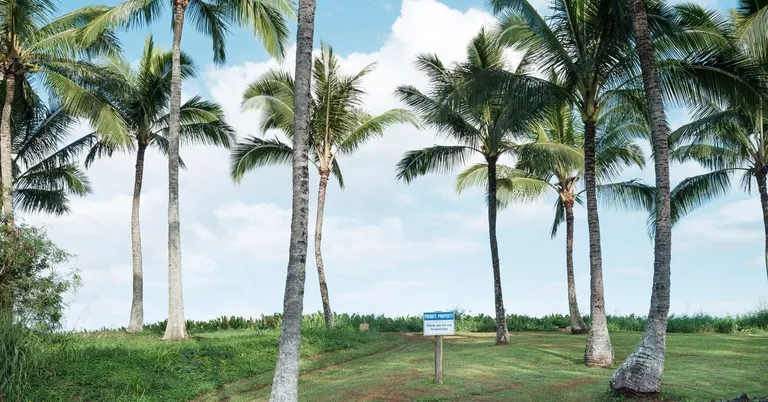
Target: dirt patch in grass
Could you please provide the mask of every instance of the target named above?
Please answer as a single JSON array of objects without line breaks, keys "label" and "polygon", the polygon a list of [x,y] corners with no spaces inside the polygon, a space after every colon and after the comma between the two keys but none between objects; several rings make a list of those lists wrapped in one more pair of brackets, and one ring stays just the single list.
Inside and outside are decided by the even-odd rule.
[{"label": "dirt patch in grass", "polygon": [[422,357],[418,357],[410,360],[411,363],[420,363],[426,360],[427,359]]},{"label": "dirt patch in grass", "polygon": [[450,390],[446,388],[440,389],[438,385],[417,387],[409,386],[405,384],[420,380],[426,380],[425,376],[421,374],[416,370],[408,370],[407,372],[378,378],[376,389],[366,389],[362,388],[347,393],[345,400],[354,401],[381,401],[394,402],[411,400],[426,396],[433,396],[437,394],[449,394]]}]

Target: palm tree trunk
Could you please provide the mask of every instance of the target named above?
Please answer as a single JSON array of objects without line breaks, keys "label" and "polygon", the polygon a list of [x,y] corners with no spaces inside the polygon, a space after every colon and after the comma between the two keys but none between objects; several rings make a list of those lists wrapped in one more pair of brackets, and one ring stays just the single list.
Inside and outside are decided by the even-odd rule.
[{"label": "palm tree trunk", "polygon": [[135,170],[135,179],[132,208],[131,225],[132,252],[133,272],[133,295],[129,326],[127,330],[130,332],[137,332],[143,330],[143,284],[142,253],[140,227],[140,201],[143,179],[145,154],[147,145],[139,142]]},{"label": "palm tree trunk", "polygon": [[187,0],[176,0],[174,4],[174,14],[170,106],[169,129],[168,141],[169,145],[168,156],[169,169],[168,242],[169,261],[168,265],[169,313],[167,325],[163,340],[187,340],[187,334],[184,315],[182,280],[182,268],[180,234],[179,199],[179,141],[181,94],[180,46]]},{"label": "palm tree trunk", "polygon": [[310,91],[310,82],[312,70],[312,52],[314,32],[315,0],[300,0],[297,33],[297,41],[295,79],[293,156],[292,160],[293,188],[291,231],[286,283],[283,311],[283,323],[278,348],[278,354],[270,400],[274,402],[294,402],[298,400],[298,384],[301,329],[306,270],[306,260],[308,244],[308,207],[309,203],[308,144],[308,134]]},{"label": "palm tree trunk", "polygon": [[573,211],[574,201],[569,199],[564,202],[566,217],[566,263],[567,271],[568,293],[569,308],[571,328],[572,334],[582,334],[586,333],[586,326],[580,313],[577,300],[575,282],[573,264],[573,248],[574,226],[574,218]]},{"label": "palm tree trunk", "polygon": [[768,165],[757,172],[756,179],[757,179],[763,216],[765,239],[765,257],[766,273],[768,276],[768,185],[766,176],[768,172],[767,169]]},{"label": "palm tree trunk", "polygon": [[633,17],[636,36],[636,47],[640,59],[645,92],[651,121],[652,137],[657,192],[656,196],[657,212],[656,220],[654,272],[650,309],[645,330],[637,347],[615,372],[610,381],[611,388],[621,393],[632,394],[659,393],[661,386],[661,380],[664,370],[666,333],[670,303],[671,226],[668,134],[662,96],[655,64],[652,41],[649,31],[644,0],[632,0]]},{"label": "palm tree trunk", "polygon": [[509,343],[509,336],[507,326],[502,292],[499,257],[496,231],[497,217],[497,209],[496,158],[488,158],[488,193],[487,195],[489,231],[489,235],[494,281],[495,303],[495,308],[497,328],[495,344],[500,345]]},{"label": "palm tree trunk", "polygon": [[2,214],[8,224],[13,224],[13,199],[12,195],[13,179],[12,143],[11,120],[12,105],[15,93],[15,74],[10,73],[5,75],[6,91],[2,114],[0,125],[0,181],[2,185]]},{"label": "palm tree trunk", "polygon": [[327,284],[325,276],[321,250],[322,234],[323,219],[327,185],[329,179],[330,171],[321,171],[318,195],[318,200],[317,213],[314,244],[315,250],[315,256],[323,308],[325,322],[328,329],[334,328],[334,316],[330,304]]},{"label": "palm tree trunk", "polygon": [[596,179],[595,175],[596,163],[596,129],[594,121],[588,119],[585,123],[584,147],[585,167],[584,173],[587,201],[590,259],[591,301],[590,311],[591,319],[591,325],[584,355],[585,365],[589,367],[604,367],[611,366],[614,361],[613,351],[607,326],[602,269],[600,229],[596,193]]}]

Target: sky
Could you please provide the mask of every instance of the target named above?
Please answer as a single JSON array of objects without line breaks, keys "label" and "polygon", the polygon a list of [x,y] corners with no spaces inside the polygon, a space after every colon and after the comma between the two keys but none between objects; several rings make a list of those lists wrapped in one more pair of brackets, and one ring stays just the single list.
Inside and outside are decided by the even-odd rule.
[{"label": "sky", "polygon": [[[353,156],[341,158],[347,189],[330,184],[326,206],[323,251],[332,308],[337,312],[403,315],[459,307],[474,313],[494,313],[492,272],[488,247],[486,210],[481,190],[455,194],[454,174],[432,175],[407,184],[396,181],[394,167],[405,151],[439,143],[433,132],[402,125],[394,127]],[[230,179],[228,151],[214,148],[188,147],[181,150],[187,167],[180,175],[185,317],[200,320],[225,315],[257,316],[281,311],[286,271],[290,221],[291,175],[289,166],[267,167],[251,173],[238,185]],[[424,88],[427,80],[412,67],[416,54],[432,51],[448,62],[459,61],[470,38],[494,19],[482,0],[317,0],[316,47],[324,40],[335,48],[345,71],[352,73],[375,61],[376,69],[365,79],[366,107],[375,114],[400,105],[391,95],[397,85],[409,84]],[[26,223],[45,226],[52,240],[76,256],[62,269],[79,268],[84,286],[68,298],[67,327],[74,329],[119,328],[128,324],[131,296],[130,208],[135,160],[132,155],[119,155],[95,163],[89,171],[94,194],[71,200],[72,212],[67,216],[25,215]],[[766,306],[766,275],[762,260],[762,227],[758,199],[735,188],[731,195],[686,217],[673,232],[671,313],[741,314]],[[554,195],[533,203],[513,206],[499,213],[498,236],[505,307],[508,313],[536,315],[567,312],[564,237],[550,238],[549,231],[554,215]],[[278,63],[268,57],[249,31],[236,29],[229,36],[227,64],[213,66],[210,42],[187,25],[182,46],[199,64],[199,76],[184,83],[184,97],[198,94],[221,104],[240,137],[256,133],[260,115],[240,110],[241,94],[248,83]],[[600,208],[606,308],[610,314],[647,314],[652,281],[653,247],[647,235],[644,214]],[[145,322],[157,322],[167,317],[167,163],[158,153],[148,153],[141,216],[145,279]],[[578,300],[582,314],[589,311],[589,271],[585,209],[576,211],[575,264]],[[163,20],[146,29],[121,35],[127,59],[137,62],[145,36],[151,31],[157,43],[170,48],[169,14]],[[310,236],[304,312],[322,310]],[[704,172],[699,166],[689,164],[672,166],[673,182]],[[630,169],[621,178],[654,182],[651,164],[646,170]],[[311,169],[310,228],[314,228],[317,176]],[[687,115],[681,110],[668,111],[673,128],[687,122]],[[60,9],[68,12],[93,0],[66,0]],[[712,1],[705,5],[725,10],[734,3]],[[291,46],[284,68],[292,68],[295,46]],[[82,135],[88,128],[80,125],[76,131]]]}]

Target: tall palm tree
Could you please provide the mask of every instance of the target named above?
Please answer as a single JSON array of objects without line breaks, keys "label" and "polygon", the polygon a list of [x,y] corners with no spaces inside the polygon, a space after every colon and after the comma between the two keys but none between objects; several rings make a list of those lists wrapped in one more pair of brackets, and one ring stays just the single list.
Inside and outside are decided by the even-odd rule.
[{"label": "tall palm tree", "polygon": [[[418,126],[417,118],[406,110],[392,109],[373,117],[362,108],[364,93],[361,80],[373,69],[372,64],[353,75],[346,75],[341,72],[338,60],[331,47],[323,45],[321,54],[314,59],[312,88],[313,95],[310,101],[309,146],[311,155],[310,160],[317,170],[319,176],[318,203],[314,242],[316,263],[325,322],[328,328],[334,328],[334,318],[330,303],[321,250],[323,218],[328,180],[332,174],[338,179],[340,187],[344,187],[343,178],[338,163],[339,156],[351,154],[373,137],[381,136],[387,127],[399,123],[411,123]],[[277,129],[289,138],[293,137],[294,111],[292,101],[295,97],[293,76],[287,71],[271,70],[250,84],[243,96],[243,108],[263,110],[266,115],[261,128],[263,134],[272,129]],[[289,145],[277,139],[270,140],[253,136],[238,143],[232,154],[232,174],[235,181],[240,181],[245,173],[257,167],[273,164],[289,164],[293,150]]]},{"label": "tall palm tree", "polygon": [[602,273],[602,258],[598,209],[596,194],[596,128],[602,109],[616,90],[622,88],[626,72],[635,64],[628,38],[629,32],[623,27],[620,13],[612,0],[558,0],[552,4],[553,16],[548,20],[543,19],[527,0],[491,0],[494,12],[499,15],[499,21],[504,38],[510,46],[528,51],[531,62],[549,70],[555,70],[562,76],[561,81],[571,98],[571,103],[578,108],[584,127],[584,177],[589,233],[591,292],[591,326],[585,352],[585,365],[593,367],[613,365],[614,357],[607,326]]},{"label": "tall palm tree", "polygon": [[622,364],[612,377],[610,383],[611,388],[623,393],[659,393],[661,385],[661,378],[664,371],[666,336],[670,298],[671,226],[669,160],[669,131],[666,120],[662,95],[646,10],[645,0],[632,0],[632,8],[635,32],[635,41],[641,65],[645,92],[651,124],[656,183],[656,225],[654,252],[654,276],[649,315],[643,335],[636,349]]},{"label": "tall palm tree", "polygon": [[[550,192],[557,194],[555,205],[555,216],[550,237],[555,238],[563,222],[566,227],[566,270],[570,321],[572,334],[587,333],[587,328],[581,316],[577,301],[573,263],[574,209],[576,203],[583,204],[579,182],[583,174],[583,159],[565,160],[543,149],[523,145],[517,150],[518,161],[514,168],[501,165],[497,168],[498,200],[502,206],[538,198]],[[601,183],[614,179],[626,165],[644,167],[645,161],[642,151],[632,140],[639,137],[644,138],[647,132],[644,122],[633,120],[631,114],[625,113],[623,108],[613,108],[603,113],[597,126],[597,175]],[[583,153],[583,133],[570,106],[560,105],[548,109],[544,118],[536,125],[531,135],[536,144],[553,143],[572,148],[574,152]],[[461,192],[472,186],[480,185],[485,186],[487,182],[487,165],[480,163],[461,173],[457,178],[457,190]],[[628,183],[612,183],[611,187],[617,191]],[[539,185],[533,185],[534,181],[540,181]],[[533,191],[520,191],[526,188]]]},{"label": "tall palm tree", "polygon": [[[502,291],[499,256],[496,234],[497,208],[497,164],[500,158],[513,155],[520,146],[516,141],[527,132],[532,121],[538,117],[544,105],[552,99],[541,93],[533,94],[537,87],[541,89],[546,82],[537,82],[532,78],[507,72],[507,63],[497,34],[492,31],[482,30],[467,47],[467,61],[453,67],[446,67],[436,55],[419,55],[415,66],[429,77],[430,90],[424,93],[412,86],[400,86],[395,94],[421,117],[424,122],[449,141],[452,145],[439,145],[407,152],[397,166],[397,177],[407,183],[427,173],[446,171],[464,164],[467,159],[474,155],[484,158],[487,169],[487,204],[491,258],[494,280],[495,308],[497,329],[496,344],[507,344],[509,340]],[[560,154],[572,158],[581,156],[577,153],[560,148]],[[501,79],[506,76],[503,81],[510,85],[500,85]]]},{"label": "tall palm tree", "polygon": [[[145,151],[151,146],[164,154],[168,153],[169,146],[168,139],[169,103],[171,88],[171,52],[156,47],[151,35],[146,38],[143,54],[136,72],[123,59],[113,59],[107,66],[119,80],[112,83],[105,83],[105,97],[111,100],[114,107],[128,124],[131,136],[124,140],[136,154],[135,175],[132,205],[131,228],[133,272],[133,297],[128,332],[142,331],[143,322],[143,284],[142,253],[140,229],[140,198],[144,174]],[[180,140],[189,144],[217,145],[229,148],[234,141],[234,130],[225,122],[222,109],[218,104],[205,101],[196,96],[182,104],[180,114]],[[120,150],[107,140],[95,141],[85,161],[86,168],[98,157],[109,156]],[[197,70],[190,57],[182,52],[180,58],[182,79],[196,77]],[[98,131],[91,135],[95,138],[112,138]]]},{"label": "tall palm tree", "polygon": [[[605,309],[597,195],[596,158],[596,132],[601,113],[612,104],[619,103],[625,96],[634,94],[641,88],[639,63],[633,40],[632,16],[627,3],[613,0],[555,0],[551,8],[552,14],[546,19],[542,18],[528,0],[488,0],[498,17],[504,41],[513,48],[526,50],[532,64],[545,71],[556,70],[571,103],[579,110],[584,127],[584,176],[589,230],[591,287],[591,326],[585,352],[585,365],[592,367],[613,365],[613,353],[607,328]],[[691,4],[669,7],[664,2],[654,1],[648,4],[648,18],[653,22],[649,25],[657,41],[657,56],[660,60],[661,85],[665,95],[682,103],[693,103],[702,98],[702,87],[709,91],[737,92],[748,86],[741,76],[727,72],[728,60],[713,56],[713,50],[730,46],[720,34],[721,24],[713,22],[708,11]]]},{"label": "tall palm tree", "polygon": [[6,89],[0,124],[0,181],[2,189],[2,212],[8,221],[13,221],[13,207],[14,199],[11,195],[13,172],[11,120],[16,85],[24,81],[37,81],[59,99],[66,110],[76,116],[89,118],[92,124],[101,128],[119,132],[125,129],[125,125],[103,100],[93,95],[84,84],[84,80],[99,74],[98,68],[86,61],[91,56],[99,54],[115,54],[119,49],[111,32],[107,31],[98,37],[88,41],[80,39],[81,30],[99,14],[95,8],[87,7],[53,19],[57,10],[53,0],[2,0],[0,4],[0,73]]},{"label": "tall palm tree", "polygon": [[[289,32],[285,16],[294,16],[293,4],[287,0],[171,0],[173,28],[170,105],[168,128],[169,186],[168,229],[169,273],[169,315],[164,340],[187,340],[183,308],[179,206],[178,161],[180,134],[181,87],[182,83],[181,60],[181,41],[185,18],[189,15],[198,31],[212,38],[214,63],[224,63],[226,59],[225,43],[230,24],[236,24],[250,27],[261,40],[268,52],[275,57],[282,57],[285,51],[285,44]],[[88,28],[81,36],[85,40],[91,40],[106,30],[121,27],[130,27],[155,20],[160,14],[168,0],[127,0],[121,4],[106,9]]]},{"label": "tall palm tree", "polygon": [[270,400],[274,402],[293,402],[298,400],[299,361],[301,342],[301,328],[306,270],[306,259],[308,243],[308,222],[309,190],[308,153],[309,145],[311,101],[312,53],[314,34],[314,22],[316,6],[315,0],[299,0],[298,11],[297,43],[293,108],[294,112],[292,168],[292,207],[291,230],[286,282],[283,305],[283,322],[278,347],[278,353]]}]

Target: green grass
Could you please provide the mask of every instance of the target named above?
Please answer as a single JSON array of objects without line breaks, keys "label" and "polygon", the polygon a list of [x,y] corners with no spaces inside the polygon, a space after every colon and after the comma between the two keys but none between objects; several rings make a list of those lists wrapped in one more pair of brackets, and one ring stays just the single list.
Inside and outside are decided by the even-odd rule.
[{"label": "green grass", "polygon": [[[245,378],[270,378],[275,364],[279,331],[233,330],[193,335],[188,342],[169,343],[160,341],[160,336],[152,333],[130,334],[123,332],[107,332],[96,334],[78,334],[58,337],[46,346],[43,372],[32,380],[31,392],[24,396],[26,400],[43,401],[185,401],[218,388],[232,392],[237,392],[236,381]],[[308,330],[303,333],[301,372],[319,368],[382,351],[404,342],[401,338],[388,334],[342,331]]]},{"label": "green grass", "polygon": [[[302,376],[300,380],[300,401],[396,401],[401,400],[434,401],[610,401],[618,399],[607,392],[609,378],[614,369],[588,369],[581,364],[586,337],[555,333],[512,333],[510,346],[493,347],[493,334],[467,334],[465,338],[445,340],[445,384],[434,384],[433,342],[413,340],[388,352],[351,361],[328,370],[322,370]],[[668,337],[668,356],[663,386],[663,400],[678,401],[709,401],[713,399],[733,399],[743,391],[754,397],[768,395],[768,385],[765,375],[768,370],[768,336],[673,334]],[[220,393],[197,399],[201,401],[221,400],[225,396],[231,401],[256,401],[268,399],[270,390],[268,383],[253,383],[255,392]],[[611,334],[618,363],[636,346],[640,333],[619,332]]]},{"label": "green grass", "polygon": [[[606,388],[612,369],[588,369],[581,363],[586,337],[553,332],[521,332],[512,334],[510,346],[494,347],[492,334],[464,333],[461,337],[445,340],[445,385],[433,383],[433,343],[421,337],[372,332],[308,329],[303,332],[300,399],[308,401],[414,400],[425,401],[483,401],[528,400],[613,401]],[[122,331],[58,336],[47,344],[42,365],[46,371],[34,378],[25,400],[37,401],[210,401],[247,401],[268,399],[276,355],[278,330],[230,330],[194,334],[188,342],[178,343],[161,342],[157,333],[128,334]],[[740,334],[669,334],[668,353],[662,398],[674,401],[709,401],[713,399],[732,399],[742,392],[762,396],[768,395],[768,382],[764,379],[768,369],[768,336]],[[618,363],[633,349],[641,333],[615,332],[611,335]]]}]

